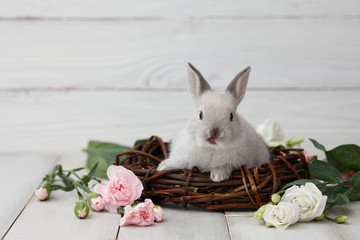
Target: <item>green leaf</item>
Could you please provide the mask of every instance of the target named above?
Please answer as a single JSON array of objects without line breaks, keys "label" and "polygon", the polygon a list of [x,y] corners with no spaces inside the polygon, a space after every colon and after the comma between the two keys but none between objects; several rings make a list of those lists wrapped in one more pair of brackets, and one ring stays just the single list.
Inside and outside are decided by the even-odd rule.
[{"label": "green leaf", "polygon": [[[88,148],[83,150],[83,151],[87,153],[88,157],[86,165],[86,167],[92,169],[95,165],[97,163],[99,164],[93,176],[101,177],[102,178],[106,178],[106,173],[108,166],[109,166],[114,163],[115,158],[118,153],[130,150],[131,148],[126,146],[117,144],[115,143],[95,141],[91,140],[88,144]],[[124,157],[120,158],[124,160]]]},{"label": "green leaf", "polygon": [[85,192],[87,192],[88,189],[82,184],[76,181],[74,182],[74,186],[79,188],[83,190]]},{"label": "green leaf", "polygon": [[52,190],[56,190],[60,189],[64,191],[71,191],[76,187],[72,184],[68,186],[54,185],[52,185]]},{"label": "green leaf", "polygon": [[325,181],[332,183],[341,182],[343,182],[343,179],[338,169],[328,163],[321,161],[317,160],[313,160],[309,163],[309,167],[311,178],[317,179]]},{"label": "green leaf", "polygon": [[92,140],[90,140],[88,144],[88,148],[91,149],[123,149],[121,148],[131,149],[127,146],[121,145],[116,143],[108,142],[104,142]]},{"label": "green leaf", "polygon": [[327,194],[324,195],[327,195],[328,199],[327,197],[327,203],[332,204],[342,204],[344,203],[342,199],[338,197],[340,196],[339,195],[335,193],[331,193]]},{"label": "green leaf", "polygon": [[75,172],[80,171],[84,169],[83,167],[80,168],[72,169],[72,172]]},{"label": "green leaf", "polygon": [[56,173],[58,170],[61,174],[62,172],[62,165],[59,164],[55,166],[53,170],[53,173]]},{"label": "green leaf", "polygon": [[325,152],[326,150],[324,146],[316,141],[316,140],[309,138],[309,139],[317,149],[318,149]]},{"label": "green leaf", "polygon": [[299,179],[285,185],[281,190],[284,190],[294,185],[305,185],[305,183],[309,182],[313,183],[321,190],[325,185],[325,184],[314,180],[306,179]]},{"label": "green leaf", "polygon": [[323,192],[323,194],[328,196],[327,202],[331,204],[343,204],[352,201],[350,198],[353,191],[353,189],[347,186],[349,183],[349,181],[345,181],[342,183],[338,184],[334,186],[330,185],[326,186]]},{"label": "green leaf", "polygon": [[341,204],[345,202],[339,197],[337,190],[338,191],[339,191],[344,187],[342,186],[336,186],[336,188],[334,187],[327,187],[325,191],[322,193],[328,197],[327,200],[328,203],[333,204]]},{"label": "green leaf", "polygon": [[285,146],[286,147],[291,148],[303,142],[305,140],[302,138],[292,138],[288,140],[287,139]]},{"label": "green leaf", "polygon": [[343,198],[342,199],[345,203],[349,203],[350,201],[347,195],[346,195],[342,193],[338,193],[339,197]]},{"label": "green leaf", "polygon": [[94,175],[99,164],[98,161],[91,169],[89,173],[88,174],[89,178],[92,178]]},{"label": "green leaf", "polygon": [[89,154],[88,159],[86,165],[87,168],[91,168],[98,164],[98,165],[94,174],[94,176],[100,177],[103,178],[107,178],[107,174],[106,174],[108,166],[109,166],[105,159],[102,157],[95,154]]},{"label": "green leaf", "polygon": [[58,174],[58,175],[63,181],[66,186],[69,186],[73,184],[74,180],[70,177],[67,176],[63,174]]},{"label": "green leaf", "polygon": [[147,139],[138,139],[140,140],[136,140],[133,146],[135,147],[135,146],[140,144],[144,144],[149,140]]},{"label": "green leaf", "polygon": [[346,171],[351,170],[356,171],[360,170],[360,147],[354,144],[349,144],[345,145],[342,145],[335,148],[329,151],[325,152],[327,158],[329,162],[341,171]]},{"label": "green leaf", "polygon": [[358,172],[357,172],[352,176],[351,181],[352,186],[355,191],[360,192],[360,171]]},{"label": "green leaf", "polygon": [[352,202],[353,201],[359,201],[360,199],[360,192],[355,190],[356,189],[352,189],[352,190],[349,194],[348,196],[350,201]]},{"label": "green leaf", "polygon": [[355,190],[354,187],[349,187],[349,181],[343,181],[345,182],[336,186],[327,186],[325,192],[324,190],[324,194],[328,196],[328,201],[329,203],[338,204],[342,204],[346,203],[360,200],[360,192]]}]

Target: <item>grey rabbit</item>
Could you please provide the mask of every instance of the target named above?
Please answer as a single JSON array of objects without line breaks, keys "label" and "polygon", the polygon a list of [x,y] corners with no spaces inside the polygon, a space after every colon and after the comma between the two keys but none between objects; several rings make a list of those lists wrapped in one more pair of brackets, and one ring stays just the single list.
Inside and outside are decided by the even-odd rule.
[{"label": "grey rabbit", "polygon": [[197,109],[195,113],[180,133],[173,141],[170,148],[169,158],[161,162],[157,169],[159,171],[173,169],[192,169],[195,165],[201,172],[210,172],[210,177],[213,181],[218,182],[225,180],[229,178],[233,170],[238,169],[245,163],[249,169],[270,161],[270,157],[267,145],[250,124],[241,116],[236,111],[239,104],[244,97],[251,67],[247,67],[234,77],[225,90],[213,90],[199,71],[190,62],[188,65],[188,75],[189,89]]}]

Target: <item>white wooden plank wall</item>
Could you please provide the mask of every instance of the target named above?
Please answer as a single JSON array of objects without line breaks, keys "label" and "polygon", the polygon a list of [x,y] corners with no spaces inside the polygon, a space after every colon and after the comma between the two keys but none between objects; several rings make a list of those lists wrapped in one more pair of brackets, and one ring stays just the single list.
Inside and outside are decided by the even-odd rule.
[{"label": "white wooden plank wall", "polygon": [[299,20],[277,19],[271,21],[262,19],[245,19],[247,20],[138,21],[1,21],[0,27],[2,48],[0,59],[1,89],[11,90],[16,89],[32,90],[37,89],[162,89],[186,89],[185,63],[192,61],[216,87],[223,86],[243,68],[250,65],[254,68],[249,88],[291,89],[296,88],[360,88],[360,82],[354,77],[360,75],[358,19],[339,19]]},{"label": "white wooden plank wall", "polygon": [[[171,1],[160,0],[146,1],[52,0],[0,0],[0,162],[0,181],[9,183],[1,194],[11,197],[0,201],[0,237],[7,239],[71,239],[112,239],[116,236],[119,216],[104,213],[91,215],[89,219],[82,221],[76,219],[72,212],[76,198],[66,193],[55,192],[52,201],[41,203],[32,197],[33,191],[41,182],[42,177],[58,162],[68,168],[82,166],[87,158],[81,151],[90,139],[112,141],[130,145],[137,139],[156,134],[168,141],[182,128],[194,109],[186,84],[186,62],[191,61],[215,87],[223,87],[243,68],[249,65],[253,68],[248,86],[248,92],[238,111],[255,126],[270,117],[281,123],[287,137],[315,138],[329,148],[345,143],[360,143],[360,2],[356,0],[314,0],[310,1],[290,0],[253,0],[239,1],[231,0]],[[255,239],[265,236],[271,239],[287,238],[298,239],[305,232],[320,239],[356,239],[360,232],[358,204],[337,208],[338,213],[351,216],[348,224],[317,223],[299,224],[283,232],[263,227],[248,216],[253,212],[212,213],[191,209],[185,210],[172,206],[166,208],[164,222],[145,228],[122,228],[118,239],[169,239]],[[319,154],[307,140],[302,147]],[[25,178],[26,184],[11,180]],[[241,215],[246,217],[232,217],[226,215]]]},{"label": "white wooden plank wall", "polygon": [[280,18],[292,17],[297,18],[359,18],[359,3],[355,0],[344,0],[340,2],[336,0],[307,0],[303,1],[293,0],[246,0],[242,1],[230,0],[200,0],[196,1],[186,0],[182,1],[170,0],[166,1],[160,0],[154,0],[150,3],[145,0],[135,0],[131,1],[117,0],[65,0],[61,1],[31,0],[2,0],[2,7],[0,11],[1,17],[6,18],[24,18],[28,17],[41,18],[51,17],[58,18],[146,18],[150,17],[156,19],[171,18],[175,17],[184,18],[272,18],[270,17]]}]

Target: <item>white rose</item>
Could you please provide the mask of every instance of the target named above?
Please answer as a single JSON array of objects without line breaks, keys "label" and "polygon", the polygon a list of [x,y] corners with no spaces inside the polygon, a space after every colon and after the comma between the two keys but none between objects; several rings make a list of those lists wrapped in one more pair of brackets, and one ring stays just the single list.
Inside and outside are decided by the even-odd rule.
[{"label": "white rose", "polygon": [[295,223],[299,220],[299,209],[298,205],[290,203],[291,202],[281,202],[276,205],[273,205],[269,204],[265,206],[265,210],[263,216],[263,218],[267,224],[271,225],[277,228],[282,230]]},{"label": "white rose", "polygon": [[259,125],[256,129],[257,133],[260,134],[263,138],[265,142],[274,141],[282,141],[284,138],[284,136],[280,127],[278,123],[277,122],[270,119],[267,119],[263,124]]},{"label": "white rose", "polygon": [[300,187],[295,185],[288,189],[286,191],[282,198],[281,202],[290,202],[299,206],[299,214],[300,221],[309,221],[319,216],[323,213],[327,200],[327,196],[323,196],[320,190],[316,186],[315,184],[309,182],[304,185]]}]

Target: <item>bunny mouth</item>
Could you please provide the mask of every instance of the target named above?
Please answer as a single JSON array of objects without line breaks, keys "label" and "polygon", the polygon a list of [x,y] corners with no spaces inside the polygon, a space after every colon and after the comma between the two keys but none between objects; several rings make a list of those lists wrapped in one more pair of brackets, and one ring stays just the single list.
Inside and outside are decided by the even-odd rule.
[{"label": "bunny mouth", "polygon": [[207,139],[210,144],[216,144],[216,139],[213,137],[211,137]]}]

